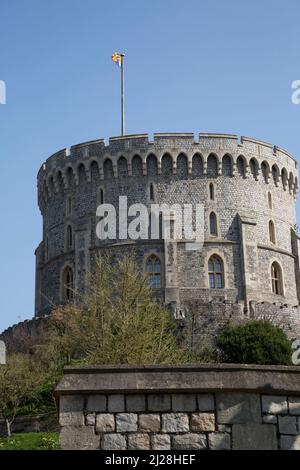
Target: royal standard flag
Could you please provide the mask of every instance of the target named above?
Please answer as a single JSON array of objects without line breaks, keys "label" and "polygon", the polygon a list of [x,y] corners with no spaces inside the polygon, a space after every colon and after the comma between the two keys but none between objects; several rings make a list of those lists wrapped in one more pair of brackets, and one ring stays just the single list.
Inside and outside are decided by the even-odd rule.
[{"label": "royal standard flag", "polygon": [[120,54],[116,52],[114,52],[111,58],[112,58],[112,61],[116,63],[119,67],[121,67],[122,59],[122,58],[121,54]]}]

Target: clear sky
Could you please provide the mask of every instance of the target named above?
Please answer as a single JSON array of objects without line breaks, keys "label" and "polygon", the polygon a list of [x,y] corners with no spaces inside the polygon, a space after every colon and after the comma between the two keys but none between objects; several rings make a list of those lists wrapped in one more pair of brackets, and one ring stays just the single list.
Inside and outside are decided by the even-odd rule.
[{"label": "clear sky", "polygon": [[42,222],[37,205],[36,174],[43,161],[57,150],[91,139],[119,135],[119,72],[110,57],[114,50],[126,52],[126,97],[127,133],[180,132],[222,132],[255,137],[285,148],[300,158],[300,107],[291,103],[291,82],[300,78],[300,4],[299,0],[89,0],[0,0],[0,79],[7,83],[7,105],[0,105],[0,149],[1,169],[0,202],[1,218],[0,247],[0,331],[12,324],[32,316],[34,309],[34,278],[35,264],[34,251],[41,239]]}]

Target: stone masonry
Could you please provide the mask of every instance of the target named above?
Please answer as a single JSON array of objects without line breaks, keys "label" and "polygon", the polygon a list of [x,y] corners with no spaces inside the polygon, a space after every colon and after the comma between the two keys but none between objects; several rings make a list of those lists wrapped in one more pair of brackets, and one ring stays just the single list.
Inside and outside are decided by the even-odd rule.
[{"label": "stone masonry", "polygon": [[205,365],[201,366],[171,366],[66,368],[64,377],[56,390],[59,404],[59,418],[61,427],[60,442],[63,449],[134,450],[196,450],[200,449],[219,450],[278,450],[300,450],[300,368],[281,367],[225,365],[214,366]]},{"label": "stone masonry", "polygon": [[[279,316],[282,324],[287,323],[291,337],[300,335],[300,315],[298,307],[300,292],[299,242],[296,230],[295,202],[298,192],[297,162],[289,153],[278,147],[250,138],[224,134],[200,134],[197,139],[190,133],[169,134],[154,134],[153,142],[146,134],[110,138],[108,145],[102,140],[87,142],[59,151],[44,162],[38,174],[38,200],[43,219],[43,239],[36,251],[36,316],[45,315],[56,305],[66,302],[64,288],[67,282],[64,276],[66,268],[71,271],[71,284],[77,293],[85,289],[86,273],[91,270],[96,256],[107,251],[117,258],[125,254],[133,255],[142,271],[146,272],[146,263],[151,255],[157,256],[161,264],[161,286],[155,294],[169,306],[176,316],[185,315],[188,302],[195,301],[206,306],[218,301],[232,306],[232,311],[248,318],[264,314],[264,306],[274,305],[273,317]],[[149,208],[151,203],[162,204],[202,204],[204,208],[204,245],[201,250],[187,250],[187,240],[125,240],[119,239],[100,241],[96,235],[97,218],[96,210],[101,202],[112,204],[118,213],[119,196],[127,196],[129,205],[141,202]],[[208,262],[212,255],[218,256],[223,262],[223,288],[209,288]],[[271,264],[277,262],[281,273],[281,287],[278,293],[272,292]],[[216,233],[210,233],[209,218],[213,212],[216,217]],[[270,222],[274,228],[274,240],[270,240]],[[71,229],[73,238],[68,243],[68,234]]]}]

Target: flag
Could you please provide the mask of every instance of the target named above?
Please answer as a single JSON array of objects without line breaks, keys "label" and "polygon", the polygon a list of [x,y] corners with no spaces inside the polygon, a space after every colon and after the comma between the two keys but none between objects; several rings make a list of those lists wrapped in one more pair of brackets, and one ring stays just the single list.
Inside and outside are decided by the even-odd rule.
[{"label": "flag", "polygon": [[112,58],[112,61],[116,63],[119,67],[121,67],[122,59],[122,58],[121,54],[120,54],[116,52],[114,52],[111,58]]}]

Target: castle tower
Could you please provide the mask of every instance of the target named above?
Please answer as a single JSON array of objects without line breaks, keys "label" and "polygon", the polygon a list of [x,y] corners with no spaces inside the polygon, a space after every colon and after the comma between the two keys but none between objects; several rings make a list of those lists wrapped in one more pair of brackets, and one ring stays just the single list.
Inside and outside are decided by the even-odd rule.
[{"label": "castle tower", "polygon": [[[146,134],[111,138],[107,146],[103,140],[87,142],[59,152],[47,159],[38,173],[38,200],[43,219],[43,239],[36,251],[36,316],[43,315],[54,305],[71,301],[73,288],[78,291],[84,290],[86,274],[92,267],[96,255],[109,249],[117,257],[128,252],[134,256],[141,270],[149,273],[150,283],[163,301],[178,308],[186,302],[196,300],[205,304],[216,300],[238,305],[249,316],[254,305],[263,302],[292,306],[298,305],[300,293],[299,270],[299,246],[296,231],[295,201],[298,190],[297,161],[284,150],[254,139],[220,134],[201,134],[196,142],[193,134],[155,134],[152,142]],[[96,208],[102,201],[118,207],[118,196],[128,196],[128,205],[142,203],[149,207],[151,203],[164,204],[202,204],[204,208],[205,230],[203,247],[199,250],[186,250],[186,240],[171,242],[160,240],[128,240],[100,241],[96,236]]]}]

